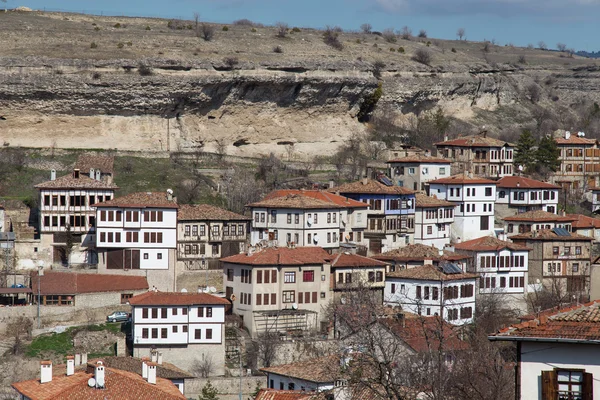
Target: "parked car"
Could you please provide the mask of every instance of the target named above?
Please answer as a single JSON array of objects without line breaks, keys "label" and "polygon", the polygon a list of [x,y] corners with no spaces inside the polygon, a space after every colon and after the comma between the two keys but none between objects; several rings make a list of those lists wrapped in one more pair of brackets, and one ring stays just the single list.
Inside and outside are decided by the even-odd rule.
[{"label": "parked car", "polygon": [[129,314],[126,312],[120,311],[116,311],[111,314],[107,316],[107,321],[110,322],[124,322],[129,320]]}]

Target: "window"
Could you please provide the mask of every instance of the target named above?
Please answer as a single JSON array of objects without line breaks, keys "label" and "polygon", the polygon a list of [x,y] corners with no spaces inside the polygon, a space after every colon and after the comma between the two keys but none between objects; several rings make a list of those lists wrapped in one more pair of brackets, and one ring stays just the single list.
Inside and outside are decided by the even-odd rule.
[{"label": "window", "polygon": [[285,272],[284,275],[284,283],[295,283],[296,281],[296,276],[295,272]]},{"label": "window", "polygon": [[569,370],[555,369],[551,371],[542,371],[541,385],[542,393],[541,398],[546,399],[571,400],[593,399],[593,378],[591,373],[587,373],[583,370]]},{"label": "window", "polygon": [[571,253],[571,248],[569,246],[565,246],[564,249],[564,255],[570,255]]},{"label": "window", "polygon": [[408,170],[410,175],[414,175],[415,173],[415,168],[413,167],[409,167]]},{"label": "window", "polygon": [[559,253],[559,248],[560,247],[556,246],[554,247],[553,248],[553,255],[558,255]]},{"label": "window", "polygon": [[162,260],[162,255],[164,254],[160,253],[157,253],[157,258],[158,260]]},{"label": "window", "polygon": [[427,226],[427,234],[430,235],[432,234],[432,226]]},{"label": "window", "polygon": [[368,281],[371,282],[375,282],[375,272],[373,271],[369,271],[368,274]]},{"label": "window", "polygon": [[307,271],[303,271],[303,282],[314,282],[314,272],[313,270],[309,270]]},{"label": "window", "polygon": [[212,329],[206,329],[205,335],[206,337],[204,338],[208,339],[212,339]]},{"label": "window", "polygon": [[204,316],[204,307],[198,307],[197,311],[197,315],[199,318],[203,318]]},{"label": "window", "polygon": [[292,215],[291,213],[287,213],[287,223],[290,224],[292,223]]},{"label": "window", "polygon": [[158,328],[152,328],[152,337],[153,339],[157,339],[158,337]]},{"label": "window", "polygon": [[142,311],[142,318],[148,318],[148,308],[143,308]]},{"label": "window", "polygon": [[480,230],[488,230],[489,228],[489,218],[491,217],[485,216],[481,216],[480,219]]},{"label": "window", "polygon": [[276,210],[272,210],[271,213],[271,223],[276,223],[277,221],[277,214]]},{"label": "window", "polygon": [[152,318],[154,319],[158,318],[158,309],[156,308],[152,308]]},{"label": "window", "polygon": [[445,175],[446,168],[444,167],[440,167],[439,170],[439,174],[441,175]]},{"label": "window", "polygon": [[174,333],[178,333],[178,327],[177,325],[173,325],[172,328],[172,332]]},{"label": "window", "polygon": [[182,332],[185,333],[189,332],[188,331],[188,326],[186,325],[185,324],[182,328]]},{"label": "window", "polygon": [[579,264],[577,263],[573,263],[572,266],[572,272],[574,273],[578,273],[579,271]]},{"label": "window", "polygon": [[149,329],[147,328],[143,328],[142,331],[142,337],[143,339],[147,339],[149,334]]},{"label": "window", "polygon": [[346,281],[344,282],[348,283],[352,283],[352,273],[346,273],[345,275]]},{"label": "window", "polygon": [[168,332],[167,328],[161,328],[161,338],[167,338]]},{"label": "window", "polygon": [[582,254],[581,247],[582,246],[576,246],[575,249],[575,253],[576,255],[580,255]]},{"label": "window", "polygon": [[282,302],[285,303],[294,303],[295,301],[295,291],[283,291],[282,296]]},{"label": "window", "polygon": [[195,331],[194,336],[196,340],[201,340],[201,329],[195,329]]}]

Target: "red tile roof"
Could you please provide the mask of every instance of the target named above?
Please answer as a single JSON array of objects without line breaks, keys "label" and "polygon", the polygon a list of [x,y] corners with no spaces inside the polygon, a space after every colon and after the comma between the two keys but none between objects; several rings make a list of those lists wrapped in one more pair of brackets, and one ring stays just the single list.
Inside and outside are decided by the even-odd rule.
[{"label": "red tile roof", "polygon": [[417,155],[399,158],[389,160],[387,163],[407,163],[432,164],[436,163],[451,164],[451,160],[447,159],[433,157],[417,154]]},{"label": "red tile roof", "polygon": [[555,138],[555,142],[559,145],[579,144],[592,145],[596,144],[598,141],[595,139],[588,139],[571,134],[570,138],[569,139],[565,139],[564,137]]},{"label": "red tile roof", "polygon": [[228,263],[248,265],[299,265],[322,264],[327,262],[332,257],[322,247],[297,247],[293,248],[283,247],[268,247],[256,251],[250,254],[242,253],[234,255],[221,259],[222,262]]},{"label": "red tile roof", "polygon": [[455,207],[454,203],[439,199],[435,196],[428,196],[421,193],[417,193],[415,197],[416,199],[416,208],[440,207]]},{"label": "red tile roof", "polygon": [[[55,295],[68,294],[72,295],[85,293],[130,291],[148,289],[147,277],[141,276],[112,275],[62,272],[46,271],[40,278],[40,293],[43,295]],[[38,275],[35,271],[31,277],[32,288],[38,288]]]},{"label": "red tile roof", "polygon": [[467,273],[447,274],[439,267],[431,265],[423,265],[387,273],[386,276],[390,278],[396,278],[416,280],[439,281],[452,281],[470,279],[476,279],[479,275]]},{"label": "red tile roof", "polygon": [[496,185],[496,182],[488,179],[483,178],[476,176],[470,176],[465,173],[463,174],[458,174],[450,177],[437,179],[438,180],[429,181],[430,184],[487,184],[491,184]]},{"label": "red tile roof", "polygon": [[339,209],[343,207],[331,202],[310,197],[299,194],[289,194],[281,197],[273,197],[246,205],[247,207],[262,208],[278,208],[301,209]]},{"label": "red tile roof", "polygon": [[331,263],[331,267],[352,267],[356,268],[361,267],[384,267],[386,263],[375,259],[355,254],[349,254],[341,253],[333,256],[333,260]]},{"label": "red tile roof", "polygon": [[560,189],[560,186],[553,185],[549,183],[536,180],[524,177],[518,176],[505,176],[497,181],[497,188],[510,188],[533,189]]},{"label": "red tile roof", "polygon": [[493,340],[529,340],[533,339],[540,340],[559,341],[563,340],[571,342],[574,341],[600,341],[600,301],[598,300],[590,303],[568,307],[552,313],[543,313],[538,317],[532,320],[511,326],[502,330],[495,334],[489,337]]},{"label": "red tile roof", "polygon": [[149,291],[148,292],[134,296],[128,300],[129,304],[133,306],[154,306],[163,305],[167,306],[176,305],[230,305],[229,301],[223,298],[206,293],[193,293],[171,292]]},{"label": "red tile roof", "polygon": [[418,244],[413,244],[397,249],[392,250],[372,257],[379,260],[415,261],[434,260],[462,260],[470,257],[465,255],[457,254],[453,252],[445,250],[440,255],[440,250],[433,246],[428,246],[420,243]]},{"label": "red tile roof", "polygon": [[254,400],[308,400],[312,398],[315,393],[308,393],[305,391],[291,391],[285,390],[265,389],[261,389],[257,394]]},{"label": "red tile roof", "polygon": [[244,221],[249,220],[252,218],[226,210],[222,208],[206,204],[199,204],[189,205],[185,204],[179,206],[177,218],[180,221]]},{"label": "red tile roof", "polygon": [[260,371],[317,383],[324,383],[333,382],[342,375],[340,360],[340,354],[334,354],[328,356],[316,358],[304,361],[263,368]]},{"label": "red tile roof", "polygon": [[539,222],[555,222],[553,221],[568,222],[575,221],[576,218],[568,216],[563,216],[551,213],[541,210],[535,210],[533,211],[529,211],[524,213],[520,213],[513,216],[509,216],[504,218],[505,221],[516,221]]},{"label": "red tile roof", "polygon": [[511,240],[516,241],[524,240],[527,241],[537,240],[541,241],[545,240],[556,241],[591,241],[595,239],[574,233],[572,233],[568,236],[560,236],[551,230],[545,230],[533,231],[522,234],[511,236]]},{"label": "red tile roof", "polygon": [[504,241],[491,236],[486,236],[475,239],[455,244],[454,248],[458,250],[475,251],[499,251],[505,249],[516,251],[530,251],[532,250],[524,246],[513,243],[508,241]]},{"label": "red tile roof", "polygon": [[404,195],[414,194],[414,191],[400,186],[388,186],[378,181],[369,179],[364,179],[362,180],[345,184],[329,189],[330,192],[338,192],[343,194],[347,193],[358,194],[381,194]]},{"label": "red tile roof", "polygon": [[477,134],[479,135],[466,136],[442,142],[435,143],[434,146],[448,146],[471,147],[498,147],[509,146],[514,147],[515,145],[508,142],[493,138],[483,134]]},{"label": "red tile roof", "polygon": [[576,218],[572,225],[571,225],[573,229],[579,229],[592,228],[590,227],[596,228],[600,228],[600,219],[578,214],[568,214],[567,217]]},{"label": "red tile roof", "polygon": [[93,205],[96,207],[113,207],[136,208],[179,208],[175,200],[167,200],[167,192],[136,192],[138,193],[133,193],[100,203]]},{"label": "red tile roof", "polygon": [[339,195],[329,192],[318,190],[300,190],[283,189],[279,190],[276,190],[266,195],[263,200],[269,200],[274,198],[292,195],[300,195],[328,202],[346,208],[346,207],[355,208],[365,208],[369,206],[369,204],[358,201]]},{"label": "red tile roof", "polygon": [[119,188],[116,185],[103,180],[99,180],[91,179],[88,175],[80,174],[79,178],[74,178],[72,173],[58,178],[57,179],[48,181],[35,185],[35,188],[42,189],[102,189],[115,190]]},{"label": "red tile roof", "polygon": [[74,168],[79,170],[83,173],[89,173],[91,168],[97,170],[100,169],[101,173],[114,174],[114,156],[109,156],[90,154],[80,154],[75,164]]},{"label": "red tile roof", "polygon": [[175,385],[169,380],[157,377],[156,384],[150,384],[138,374],[112,368],[105,367],[105,389],[97,389],[88,386],[88,380],[95,375],[84,371],[77,372],[70,376],[53,376],[52,381],[43,384],[37,379],[13,383],[12,387],[25,396],[33,400],[97,400],[116,399],[139,400],[175,400],[186,399]]},{"label": "red tile roof", "polygon": [[444,351],[453,351],[466,350],[468,347],[468,343],[460,339],[453,326],[437,316],[429,317],[407,318],[402,319],[392,318],[382,318],[379,321],[401,339],[416,352],[421,353],[431,351],[436,351],[440,349],[440,337],[441,339],[441,346]]}]

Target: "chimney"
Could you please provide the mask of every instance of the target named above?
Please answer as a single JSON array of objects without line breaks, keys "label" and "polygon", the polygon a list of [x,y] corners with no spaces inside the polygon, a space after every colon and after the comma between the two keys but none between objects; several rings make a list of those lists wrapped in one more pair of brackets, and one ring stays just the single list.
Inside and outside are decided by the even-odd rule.
[{"label": "chimney", "polygon": [[74,373],[75,361],[74,356],[67,356],[66,359],[67,359],[66,366],[66,375],[69,376],[73,375]]},{"label": "chimney", "polygon": [[79,179],[80,177],[80,170],[78,169],[74,169],[73,172],[73,176],[75,179]]},{"label": "chimney", "polygon": [[330,189],[334,187],[335,186],[335,182],[332,180],[330,180],[328,185]]},{"label": "chimney", "polygon": [[367,185],[368,183],[368,178],[366,177],[364,177],[362,181],[363,186],[364,185]]},{"label": "chimney", "polygon": [[90,168],[89,175],[89,176],[91,179],[95,179],[95,172],[94,168]]},{"label": "chimney", "polygon": [[76,353],[75,356],[75,365],[81,365],[81,355],[80,353]]},{"label": "chimney", "polygon": [[160,365],[164,364],[163,363],[163,356],[162,352],[160,352],[158,353],[157,362]]},{"label": "chimney", "polygon": [[104,365],[102,361],[97,361],[95,369],[96,388],[104,388],[105,386],[105,369]]},{"label": "chimney", "polygon": [[157,368],[157,364],[152,362],[151,362],[149,363],[148,364],[148,374],[147,379],[148,383],[152,384],[156,384],[156,379],[157,371],[156,373]]},{"label": "chimney", "polygon": [[149,378],[148,377],[148,364],[149,360],[147,357],[143,357],[142,360],[142,377],[145,379]]},{"label": "chimney", "polygon": [[481,133],[482,137],[485,138],[487,137],[487,130],[483,130]]},{"label": "chimney", "polygon": [[47,383],[52,381],[52,362],[50,361],[41,361],[40,363],[41,367],[40,382],[42,384]]},{"label": "chimney", "polygon": [[169,201],[173,201],[173,190],[171,189],[167,189],[166,194],[167,192],[167,200]]},{"label": "chimney", "polygon": [[95,178],[97,181],[101,181],[101,173],[100,169],[96,169],[95,172]]},{"label": "chimney", "polygon": [[157,363],[158,355],[158,353],[156,349],[152,349],[151,352],[151,362],[153,363]]},{"label": "chimney", "polygon": [[56,180],[56,170],[54,169],[51,170],[51,175],[50,180],[52,181]]},{"label": "chimney", "polygon": [[81,364],[87,364],[88,354],[86,351],[85,353],[81,353]]},{"label": "chimney", "polygon": [[449,139],[448,135],[445,135],[444,138],[444,142],[447,142]]}]

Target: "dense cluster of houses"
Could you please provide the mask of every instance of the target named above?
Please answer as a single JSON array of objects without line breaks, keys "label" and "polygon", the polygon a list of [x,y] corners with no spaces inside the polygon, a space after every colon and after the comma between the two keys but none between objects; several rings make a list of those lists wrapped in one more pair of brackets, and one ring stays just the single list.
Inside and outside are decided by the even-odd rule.
[{"label": "dense cluster of houses", "polygon": [[[54,268],[38,268],[31,282],[38,287],[38,298],[47,306],[87,306],[102,293],[112,301],[131,305],[133,353],[159,351],[161,359],[188,370],[199,357],[211,357],[218,375],[225,373],[225,315],[236,314],[252,340],[273,333],[284,339],[318,334],[322,337],[342,340],[356,334],[358,326],[341,318],[332,322],[329,305],[351,306],[360,292],[393,315],[376,320],[410,352],[424,351],[417,332],[409,327],[417,320],[433,321],[455,341],[456,328],[473,323],[479,299],[494,296],[524,314],[540,311],[530,299],[547,292],[578,304],[589,302],[596,294],[594,246],[600,238],[600,220],[588,216],[567,214],[559,208],[559,197],[567,190],[585,189],[592,192],[592,212],[600,207],[600,188],[596,187],[598,175],[593,159],[599,151],[597,141],[570,136],[556,140],[561,150],[561,168],[548,184],[521,175],[513,163],[514,145],[482,134],[436,143],[438,157],[416,149],[407,150],[387,163],[388,168],[362,179],[321,190],[277,190],[248,205],[248,217],[207,205],[179,205],[173,191],[136,193],[120,196],[114,182],[112,158],[93,156],[82,156],[71,173],[37,185],[40,192],[40,245],[36,250],[38,265]],[[543,328],[549,325],[558,336],[566,322],[594,324],[598,305],[594,302],[569,311],[559,310],[536,317],[496,334],[491,339],[518,341],[523,365],[519,364],[521,398],[541,398],[539,393],[561,393],[565,378],[575,390],[592,391],[588,375],[594,372],[575,368],[576,361],[566,355],[564,363],[574,370],[566,377],[560,358],[582,339],[592,347],[598,339],[576,334],[560,343],[554,353],[546,349]],[[275,399],[276,392],[332,392],[342,399],[345,378],[328,368],[326,362],[265,367],[267,389],[256,398]],[[219,268],[223,273],[223,293],[211,294],[207,286],[191,294],[176,285],[179,273]],[[63,266],[92,268],[94,273],[55,272]],[[24,396],[40,388],[14,385]],[[553,371],[540,370],[539,362],[557,363]],[[87,374],[98,374],[99,363],[89,366]],[[531,379],[541,379],[542,384],[526,387]],[[59,285],[60,274],[73,276]],[[582,318],[569,319],[581,309]],[[456,349],[464,345],[457,338]],[[118,371],[107,375],[117,379]],[[30,290],[31,302],[37,298]]]}]

